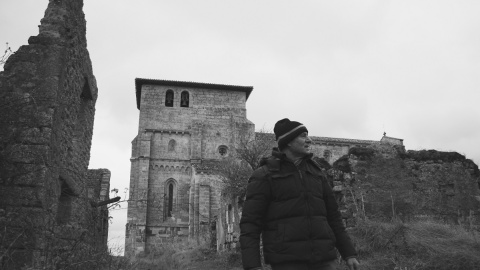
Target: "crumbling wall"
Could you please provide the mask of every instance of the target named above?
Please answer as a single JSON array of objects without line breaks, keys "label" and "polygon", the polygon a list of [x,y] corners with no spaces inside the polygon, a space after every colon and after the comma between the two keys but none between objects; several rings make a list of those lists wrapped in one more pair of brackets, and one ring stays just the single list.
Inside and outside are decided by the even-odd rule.
[{"label": "crumbling wall", "polygon": [[335,190],[342,205],[342,211],[347,225],[353,226],[354,216],[384,219],[397,219],[408,220],[422,218],[429,218],[441,220],[448,223],[461,224],[468,227],[478,227],[480,223],[480,174],[477,165],[456,152],[442,152],[433,150],[411,151],[405,151],[402,146],[387,144],[379,144],[364,148],[351,148],[349,154],[340,159],[327,171],[330,176]]},{"label": "crumbling wall", "polygon": [[86,36],[86,23],[82,9],[83,0],[51,0],[39,27],[39,35],[30,37],[28,41],[30,45],[23,46],[9,58],[0,74],[0,167],[0,201],[2,253],[6,255],[1,258],[2,269],[16,269],[26,265],[34,265],[43,267],[64,266],[74,262],[79,255],[78,249],[93,239],[89,229],[92,224],[91,215],[92,208],[88,195],[88,175],[87,171],[90,155],[97,88],[87,47]]}]

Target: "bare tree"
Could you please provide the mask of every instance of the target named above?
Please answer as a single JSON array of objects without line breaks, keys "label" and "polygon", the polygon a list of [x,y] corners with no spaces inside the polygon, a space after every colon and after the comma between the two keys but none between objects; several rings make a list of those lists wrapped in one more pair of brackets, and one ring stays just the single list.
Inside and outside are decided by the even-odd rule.
[{"label": "bare tree", "polygon": [[260,164],[260,160],[264,157],[267,157],[275,144],[275,139],[274,134],[268,132],[264,129],[249,136],[244,137],[240,142],[236,150],[238,158],[248,163],[251,167],[254,170],[258,168]]},{"label": "bare tree", "polygon": [[245,161],[234,158],[226,158],[219,162],[217,166],[217,170],[221,176],[224,184],[223,193],[231,195],[233,197],[241,197],[244,195],[249,178],[252,173],[252,169],[249,164]]},{"label": "bare tree", "polygon": [[224,184],[223,193],[233,197],[233,198],[238,197],[240,200],[244,197],[249,178],[254,170],[260,167],[260,163],[261,159],[268,156],[272,148],[275,145],[274,134],[266,132],[264,129],[259,132],[251,134],[242,138],[236,150],[236,156],[231,158],[226,158],[219,162],[216,169],[222,177]]}]

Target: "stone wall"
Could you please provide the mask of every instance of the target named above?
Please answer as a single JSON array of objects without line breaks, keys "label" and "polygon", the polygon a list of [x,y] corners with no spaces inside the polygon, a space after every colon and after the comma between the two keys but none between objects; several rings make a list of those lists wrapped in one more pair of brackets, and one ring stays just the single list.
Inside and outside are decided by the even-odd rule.
[{"label": "stone wall", "polygon": [[86,46],[86,23],[82,9],[83,0],[59,0],[50,2],[39,27],[39,35],[30,37],[28,45],[20,47],[18,51],[9,58],[0,74],[0,147],[0,212],[7,218],[2,218],[2,239],[7,239],[1,243],[2,252],[9,255],[2,258],[2,269],[16,269],[24,265],[35,265],[48,268],[75,261],[75,255],[65,260],[73,251],[78,256],[80,252],[72,248],[73,243],[82,239],[82,243],[95,242],[94,236],[84,231],[92,225],[91,214],[93,210],[89,199],[101,199],[96,194],[90,198],[88,192],[88,170],[97,90],[96,81],[92,71],[92,66]]},{"label": "stone wall", "polygon": [[93,232],[93,242],[98,248],[100,250],[107,252],[108,244],[108,229],[109,219],[108,206],[104,205],[98,207],[94,205],[109,199],[111,172],[107,169],[92,169],[87,171],[86,184],[87,188],[86,195],[91,205],[93,205],[92,209],[87,213],[91,216],[87,219],[91,221],[95,228]]},{"label": "stone wall", "polygon": [[401,219],[405,221],[421,218],[427,218],[439,220],[453,224],[461,224],[465,226],[478,228],[480,224],[480,173],[476,164],[456,152],[441,152],[433,150],[414,151],[410,150],[406,152],[396,144],[384,144],[371,145],[366,149],[351,148],[349,155],[339,160],[328,172],[342,208],[346,224],[353,227],[354,216],[389,220],[394,219]]}]

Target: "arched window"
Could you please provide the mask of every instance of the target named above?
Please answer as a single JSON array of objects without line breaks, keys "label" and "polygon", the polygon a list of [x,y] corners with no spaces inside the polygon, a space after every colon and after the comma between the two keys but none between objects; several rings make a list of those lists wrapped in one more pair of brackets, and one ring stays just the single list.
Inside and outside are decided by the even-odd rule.
[{"label": "arched window", "polygon": [[167,216],[170,217],[172,216],[173,206],[173,195],[174,185],[173,183],[169,183],[168,188],[168,201],[167,212]]},{"label": "arched window", "polygon": [[171,90],[167,90],[165,100],[165,106],[168,107],[173,107],[174,96],[174,92]]},{"label": "arched window", "polygon": [[181,107],[189,107],[189,93],[187,91],[183,91],[181,94]]},{"label": "arched window", "polygon": [[331,155],[332,155],[331,152],[332,151],[326,150],[325,150],[323,154],[325,160],[330,161]]},{"label": "arched window", "polygon": [[228,147],[224,145],[222,145],[218,147],[218,152],[222,157],[227,156],[228,152]]},{"label": "arched window", "polygon": [[173,211],[175,211],[176,193],[176,183],[174,179],[170,179],[165,182],[164,197],[164,217],[165,221],[168,218],[173,216]]},{"label": "arched window", "polygon": [[176,142],[174,139],[172,139],[169,141],[168,148],[168,152],[175,152]]}]

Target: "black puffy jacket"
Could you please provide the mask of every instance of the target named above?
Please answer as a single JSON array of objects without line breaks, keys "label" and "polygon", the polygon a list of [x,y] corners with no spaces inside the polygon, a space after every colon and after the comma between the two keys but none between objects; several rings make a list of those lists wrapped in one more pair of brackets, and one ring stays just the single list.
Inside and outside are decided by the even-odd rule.
[{"label": "black puffy jacket", "polygon": [[274,151],[273,156],[266,160],[266,164],[255,171],[249,181],[240,224],[241,232],[240,241],[244,268],[249,269],[261,266],[260,260],[259,243],[260,234],[262,234],[264,254],[266,263],[271,264],[278,264],[295,261],[315,264],[336,259],[336,247],[344,259],[356,256],[356,252],[345,230],[334,194],[326,178],[316,163],[311,159],[312,155],[306,156],[297,166],[282,153]]}]

